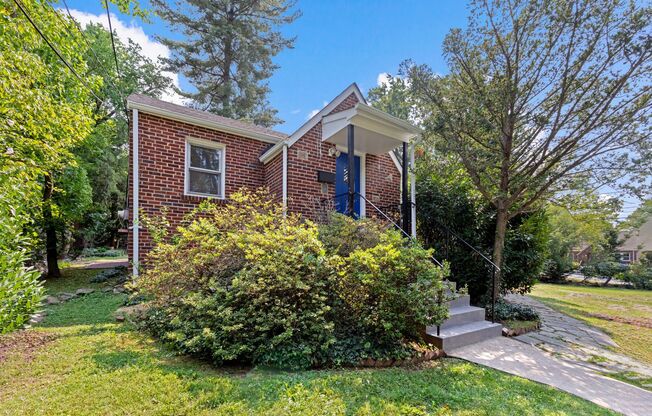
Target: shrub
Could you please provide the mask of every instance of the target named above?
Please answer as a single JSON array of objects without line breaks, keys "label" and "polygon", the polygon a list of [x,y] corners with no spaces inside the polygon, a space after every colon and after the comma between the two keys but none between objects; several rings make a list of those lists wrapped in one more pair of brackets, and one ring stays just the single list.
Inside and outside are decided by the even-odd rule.
[{"label": "shrub", "polygon": [[272,202],[267,191],[242,192],[231,195],[232,203],[225,205],[203,204],[188,219],[188,225],[178,228],[178,235],[167,235],[165,219],[145,219],[145,223],[156,228],[153,232],[158,243],[147,259],[148,267],[135,284],[138,289],[152,300],[152,307],[144,326],[180,351],[208,357],[217,362],[238,361],[283,368],[294,369],[329,364],[357,364],[363,358],[399,358],[410,353],[409,342],[419,340],[423,326],[445,318],[446,309],[435,302],[444,271],[434,267],[430,260],[430,251],[409,244],[395,231],[384,231],[381,226],[370,221],[357,222],[339,215],[332,215],[329,224],[320,228],[296,215],[283,216],[282,206]]},{"label": "shrub", "polygon": [[[468,285],[469,293],[473,303],[484,303],[491,288],[492,269],[484,259],[456,238],[449,230],[455,233],[486,256],[491,258],[495,229],[494,211],[487,206],[477,194],[470,183],[458,175],[449,175],[448,171],[433,176],[427,168],[425,173],[419,174],[417,178],[417,217],[419,233],[425,247],[434,248],[439,258],[449,260],[451,267],[451,279],[457,282],[458,286]],[[509,222],[506,238],[501,289],[504,293],[513,291],[528,292],[541,273],[546,258],[548,235],[547,220],[543,212],[534,212],[517,216]]]},{"label": "shrub", "polygon": [[0,170],[0,334],[9,332],[20,328],[28,322],[31,315],[37,311],[43,298],[43,289],[39,279],[40,273],[30,267],[26,266],[29,250],[33,243],[25,231],[31,224],[31,216],[35,208],[29,205],[35,190],[29,186],[22,168]]},{"label": "shrub", "polygon": [[[496,311],[495,318],[500,321],[539,321],[540,318],[537,312],[531,307],[527,305],[507,302],[501,298],[496,301]],[[487,309],[487,316],[491,316],[491,304]]]},{"label": "shrub", "polygon": [[139,287],[154,298],[154,311],[150,316],[150,328],[181,351],[210,357],[217,362],[236,360],[285,368],[305,368],[320,362],[333,340],[333,326],[327,319],[329,294],[332,275],[322,244],[318,239],[316,226],[309,222],[302,223],[297,215],[289,215],[284,219],[281,207],[272,203],[266,192],[232,194],[233,203],[228,205],[201,204],[188,226],[179,228],[179,235],[171,242],[160,242],[147,259],[150,266],[138,282]]},{"label": "shrub", "polygon": [[631,283],[633,287],[637,289],[652,290],[652,265],[644,261],[641,261],[630,265],[628,269],[623,273],[616,275],[626,282]]},{"label": "shrub", "polygon": [[609,261],[599,262],[591,263],[581,268],[581,272],[586,276],[590,277],[609,278],[613,278],[627,271],[627,266],[623,264],[617,262]]},{"label": "shrub", "polygon": [[103,247],[99,247],[95,248],[86,248],[82,250],[81,257],[120,257],[126,255],[125,251],[121,249],[114,249]]},{"label": "shrub", "polygon": [[432,322],[441,322],[446,316],[446,306],[437,304],[437,294],[446,271],[433,266],[431,258],[433,252],[408,243],[397,230],[382,230],[379,224],[371,220],[357,221],[339,214],[333,214],[330,224],[320,228],[320,237],[325,238],[327,247],[335,252],[334,260],[337,264],[338,272],[334,287],[336,296],[333,308],[333,319],[335,324],[337,339],[331,354],[332,361],[337,364],[358,362],[365,358],[383,359],[388,358],[402,358],[410,353],[405,342],[419,340],[424,327]]}]

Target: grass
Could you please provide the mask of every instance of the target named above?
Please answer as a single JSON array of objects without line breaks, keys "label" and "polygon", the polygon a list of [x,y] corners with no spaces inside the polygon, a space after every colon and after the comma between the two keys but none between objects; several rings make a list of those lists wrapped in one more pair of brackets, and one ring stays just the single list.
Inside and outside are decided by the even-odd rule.
[{"label": "grass", "polygon": [[589,287],[573,285],[537,284],[530,295],[557,310],[603,330],[611,336],[620,347],[618,351],[648,364],[652,364],[652,328],[643,325],[652,323],[652,291],[633,290],[609,287]]},{"label": "grass", "polygon": [[[612,413],[586,401],[543,385],[459,360],[444,359],[416,368],[400,368],[365,370],[335,370],[292,372],[278,372],[244,368],[215,368],[205,363],[174,355],[149,337],[136,331],[132,326],[114,322],[110,314],[125,300],[125,296],[98,291],[93,294],[51,307],[44,323],[27,333],[47,335],[47,343],[30,352],[30,346],[20,346],[9,352],[0,366],[0,415],[80,414],[89,415],[208,415],[414,415],[522,415],[607,415]],[[47,290],[70,291],[80,286],[89,286],[88,279],[94,272],[67,271],[61,281],[46,283]]]}]

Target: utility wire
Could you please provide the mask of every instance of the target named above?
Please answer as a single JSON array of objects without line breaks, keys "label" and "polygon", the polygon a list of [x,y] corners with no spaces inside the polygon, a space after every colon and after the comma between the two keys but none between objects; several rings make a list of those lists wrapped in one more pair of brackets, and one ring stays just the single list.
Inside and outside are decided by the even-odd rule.
[{"label": "utility wire", "polygon": [[[89,41],[79,23],[72,15],[68,6],[66,0],[62,0],[67,13],[76,28],[79,32],[87,47],[91,52],[98,66],[102,71],[106,77],[106,79],[119,95],[122,102],[126,102],[121,89],[117,87],[113,81],[111,76],[109,72],[102,62]],[[55,9],[55,12],[60,20],[66,27],[68,29],[68,25]],[[72,38],[72,33],[68,30],[68,31]],[[123,110],[127,111],[126,108]],[[119,76],[119,72],[117,75]]]},{"label": "utility wire", "polygon": [[100,103],[105,103],[93,90],[88,84],[75,70],[66,60],[58,50],[50,41],[32,19],[29,15],[26,10],[22,4],[19,0],[14,0],[14,2],[37,32],[40,36],[53,51],[67,68],[72,72],[75,76],[91,93]]},{"label": "utility wire", "polygon": [[109,28],[114,56],[115,63],[116,69],[118,76],[120,76],[120,71],[118,61],[115,44],[114,35],[112,28],[112,24],[111,19],[108,2],[107,0],[104,0],[105,8],[106,8]]},{"label": "utility wire", "polygon": [[[117,55],[115,43],[114,34],[112,29],[112,25],[108,1],[104,0],[105,8],[106,8],[109,28],[115,63],[117,75],[120,79],[121,75]],[[128,116],[127,105],[126,100],[122,97],[124,108],[127,113],[127,118]]]}]

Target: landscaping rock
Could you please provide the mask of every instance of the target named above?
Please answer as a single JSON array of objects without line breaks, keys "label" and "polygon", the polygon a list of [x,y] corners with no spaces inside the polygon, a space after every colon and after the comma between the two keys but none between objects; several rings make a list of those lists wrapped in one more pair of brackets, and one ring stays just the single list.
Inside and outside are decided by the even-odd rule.
[{"label": "landscaping rock", "polygon": [[51,305],[58,304],[61,302],[59,298],[50,295],[46,297],[45,301],[47,305]]},{"label": "landscaping rock", "polygon": [[75,297],[75,294],[71,293],[64,292],[60,293],[57,296],[60,301],[63,302],[67,301]]},{"label": "landscaping rock", "polygon": [[34,324],[41,323],[45,318],[45,314],[40,313],[38,314],[32,315],[32,316],[29,322],[30,324]]},{"label": "landscaping rock", "polygon": [[142,318],[145,314],[150,305],[143,303],[135,305],[129,306],[124,306],[117,309],[114,313],[115,319],[118,321],[123,321],[126,319],[132,320]]},{"label": "landscaping rock", "polygon": [[118,286],[114,288],[113,289],[113,293],[117,294],[121,293],[125,293],[126,289],[122,286]]},{"label": "landscaping rock", "polygon": [[78,290],[74,293],[78,296],[83,296],[94,292],[95,290],[96,289],[86,288],[79,288],[81,289],[76,289]]},{"label": "landscaping rock", "polygon": [[104,287],[102,290],[102,292],[111,292],[113,291],[113,287]]}]

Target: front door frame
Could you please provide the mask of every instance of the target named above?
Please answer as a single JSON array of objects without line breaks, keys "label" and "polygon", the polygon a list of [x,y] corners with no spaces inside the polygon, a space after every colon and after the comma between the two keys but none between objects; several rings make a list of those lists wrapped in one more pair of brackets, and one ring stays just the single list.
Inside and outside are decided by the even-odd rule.
[{"label": "front door frame", "polygon": [[[360,210],[360,217],[363,218],[366,216],[366,158],[366,153],[354,151],[354,156],[360,157],[360,188],[359,193],[365,198],[360,198],[359,204]],[[341,153],[348,154],[347,150],[344,146],[336,145],[336,149]]]}]

